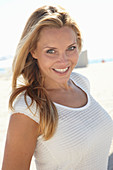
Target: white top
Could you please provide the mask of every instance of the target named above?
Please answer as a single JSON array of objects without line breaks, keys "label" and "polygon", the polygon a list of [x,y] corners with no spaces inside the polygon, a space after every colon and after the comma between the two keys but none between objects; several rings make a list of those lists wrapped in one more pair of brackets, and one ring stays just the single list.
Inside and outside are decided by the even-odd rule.
[{"label": "white top", "polygon": [[[89,92],[89,83],[87,79],[83,76],[77,73],[72,73],[70,78],[73,82],[87,94],[88,100],[87,104],[80,108],[74,108],[68,107],[55,103],[56,107],[58,111],[59,118],[58,125],[56,132],[52,138],[44,142],[42,135],[37,138],[37,142],[34,154],[37,170],[107,170],[108,158],[109,151],[113,134],[113,122],[111,118],[107,113],[92,97]],[[20,112],[26,115],[32,119],[39,123],[39,115],[38,110],[34,116],[36,108],[35,103],[30,107],[31,111],[30,112],[25,103],[23,93],[16,99],[14,106],[15,110],[12,114]],[[27,102],[30,103],[31,99],[27,96]]]}]

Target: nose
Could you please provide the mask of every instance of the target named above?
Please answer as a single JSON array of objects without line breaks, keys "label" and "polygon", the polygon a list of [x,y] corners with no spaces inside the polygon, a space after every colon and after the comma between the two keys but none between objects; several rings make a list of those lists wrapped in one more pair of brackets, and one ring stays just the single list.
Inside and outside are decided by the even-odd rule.
[{"label": "nose", "polygon": [[65,63],[69,62],[68,61],[68,56],[65,54],[67,53],[63,53],[59,55],[59,58],[60,62]]}]

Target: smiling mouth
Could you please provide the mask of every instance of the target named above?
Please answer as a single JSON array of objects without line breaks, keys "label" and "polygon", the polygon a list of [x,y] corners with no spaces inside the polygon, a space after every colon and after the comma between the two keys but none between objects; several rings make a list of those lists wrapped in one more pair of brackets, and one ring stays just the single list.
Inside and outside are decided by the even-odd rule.
[{"label": "smiling mouth", "polygon": [[55,71],[59,73],[64,73],[70,68],[68,67],[64,69],[52,69]]}]

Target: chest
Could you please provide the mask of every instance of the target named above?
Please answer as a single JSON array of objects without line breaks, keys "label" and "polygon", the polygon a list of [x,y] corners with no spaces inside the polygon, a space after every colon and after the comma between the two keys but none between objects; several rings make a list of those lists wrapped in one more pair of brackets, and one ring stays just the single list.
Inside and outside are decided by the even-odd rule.
[{"label": "chest", "polygon": [[[69,161],[71,160],[75,165],[75,161],[77,164],[81,159],[87,155],[88,155],[89,150],[91,151],[92,147],[95,152],[96,153],[100,147],[104,147],[102,148],[101,149],[102,153],[100,153],[100,155],[104,153],[103,152],[104,148],[109,145],[112,137],[113,131],[113,123],[111,119],[107,113],[94,101],[90,101],[90,105],[88,108],[79,110],[79,113],[75,108],[75,111],[70,109],[66,110],[63,109],[58,107],[59,119],[59,121],[57,129],[55,134],[50,140],[46,141],[44,141],[41,139],[38,141],[37,146],[40,145],[40,147],[38,150],[38,154],[44,156],[43,159],[45,159],[45,155],[42,155],[44,149],[45,150],[49,150],[49,154],[53,156],[58,162],[65,161]],[[106,148],[109,149],[109,147]]]},{"label": "chest", "polygon": [[74,87],[74,89],[70,91],[59,91],[51,93],[50,92],[50,96],[53,102],[58,103],[58,104],[74,108],[78,108],[82,107],[87,104],[88,101],[87,94],[79,88],[78,87]]}]

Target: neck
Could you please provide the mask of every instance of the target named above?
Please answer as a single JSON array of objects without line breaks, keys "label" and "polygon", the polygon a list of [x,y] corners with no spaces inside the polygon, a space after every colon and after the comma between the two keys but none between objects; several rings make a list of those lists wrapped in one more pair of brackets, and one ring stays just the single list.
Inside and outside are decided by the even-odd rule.
[{"label": "neck", "polygon": [[66,91],[70,89],[72,87],[72,83],[70,79],[69,78],[68,82],[62,83],[55,83],[57,82],[53,83],[44,83],[45,85],[44,86],[47,91],[56,90],[62,90]]}]

